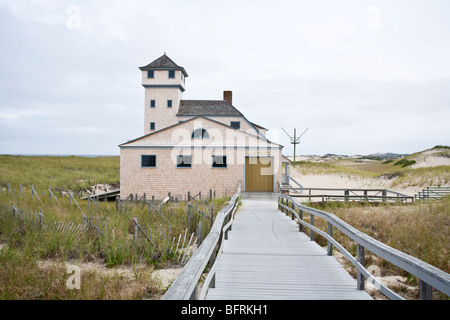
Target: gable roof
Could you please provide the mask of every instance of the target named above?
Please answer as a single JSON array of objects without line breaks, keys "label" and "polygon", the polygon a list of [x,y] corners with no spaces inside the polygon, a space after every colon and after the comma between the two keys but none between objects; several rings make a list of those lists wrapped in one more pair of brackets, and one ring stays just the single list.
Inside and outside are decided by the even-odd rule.
[{"label": "gable roof", "polygon": [[139,67],[140,70],[149,70],[153,69],[168,70],[168,69],[175,70],[181,70],[184,74],[186,78],[188,75],[184,68],[179,66],[164,53],[165,54],[147,65],[142,67]]},{"label": "gable roof", "polygon": [[203,119],[225,127],[240,132],[245,135],[256,138],[256,139],[265,141],[266,142],[277,146],[283,148],[283,146],[277,143],[273,142],[269,140],[265,137],[260,135],[255,135],[236,128],[230,126],[223,123],[204,116],[196,116],[185,121],[177,123],[172,125],[153,132],[126,142],[119,145],[119,147],[125,147],[126,145],[137,141],[150,136],[155,135],[163,131],[171,129],[175,127],[183,125],[191,121],[193,121],[197,119]]},{"label": "gable roof", "polygon": [[180,100],[180,105],[178,111],[177,116],[243,116],[243,114],[237,110],[234,106],[227,101],[223,100]]}]

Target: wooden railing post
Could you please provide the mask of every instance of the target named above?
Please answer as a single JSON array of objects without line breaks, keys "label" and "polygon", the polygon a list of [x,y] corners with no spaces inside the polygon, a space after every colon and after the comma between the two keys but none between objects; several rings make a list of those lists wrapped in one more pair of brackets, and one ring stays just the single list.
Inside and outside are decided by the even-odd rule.
[{"label": "wooden railing post", "polygon": [[[364,247],[358,243],[357,246],[357,260],[363,267],[364,265]],[[364,278],[363,274],[359,271],[357,273],[357,289],[360,290],[365,290],[365,285]]]},{"label": "wooden railing post", "polygon": [[[328,239],[327,244],[327,255],[331,256],[333,251],[333,247],[331,242]],[[332,233],[333,227],[331,223],[329,222],[328,221],[327,228],[327,232],[330,237],[332,237]]]},{"label": "wooden railing post", "polygon": [[[295,211],[295,207],[293,202],[291,202],[291,208],[294,212]],[[291,217],[293,221],[295,216],[293,212],[292,211],[291,216]]]},{"label": "wooden railing post", "polygon": [[[303,220],[303,211],[301,210],[299,210],[299,216],[300,220]],[[303,226],[299,221],[299,232],[302,232],[303,228]]]},{"label": "wooden railing post", "polygon": [[[312,214],[310,214],[310,222],[311,226],[314,226],[314,215]],[[314,241],[314,232],[311,228],[310,233],[310,240],[313,241]]]},{"label": "wooden railing post", "polygon": [[427,283],[419,279],[419,296],[420,300],[432,300],[432,287]]}]

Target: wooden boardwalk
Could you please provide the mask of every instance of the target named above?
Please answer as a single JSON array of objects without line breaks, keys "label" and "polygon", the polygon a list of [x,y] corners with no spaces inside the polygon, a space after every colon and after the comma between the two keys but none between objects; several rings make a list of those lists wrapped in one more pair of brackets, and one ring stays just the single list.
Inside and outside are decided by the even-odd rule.
[{"label": "wooden boardwalk", "polygon": [[332,256],[328,256],[325,249],[319,246],[303,233],[298,231],[298,225],[290,218],[277,209],[277,199],[275,194],[267,193],[242,193],[242,206],[237,210],[232,227],[224,244],[223,252],[218,261],[215,280],[215,288],[209,289],[206,299],[215,300],[225,299],[232,300],[247,300],[328,299],[342,300],[347,299],[372,299],[365,291],[356,289],[356,282]]}]

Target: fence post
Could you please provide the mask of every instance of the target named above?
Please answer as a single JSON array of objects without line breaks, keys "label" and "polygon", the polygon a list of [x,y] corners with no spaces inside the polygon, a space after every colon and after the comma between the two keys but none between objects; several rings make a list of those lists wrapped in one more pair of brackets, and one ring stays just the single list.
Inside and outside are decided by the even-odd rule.
[{"label": "fence post", "polygon": [[134,227],[133,237],[134,245],[137,245],[137,234],[138,230],[137,223],[137,218],[135,218],[137,217],[133,218],[133,229]]},{"label": "fence post", "polygon": [[385,188],[383,191],[382,189],[382,191],[383,202],[386,202],[388,200],[386,199],[387,193]]},{"label": "fence post", "polygon": [[[327,255],[331,256],[332,255],[333,247],[331,241],[328,240],[327,243]],[[332,233],[333,227],[331,223],[329,222],[328,221],[327,228],[327,232],[330,237],[332,237]]]},{"label": "fence post", "polygon": [[211,223],[210,228],[212,228],[214,220],[214,210],[213,203],[211,203],[211,213],[210,211],[211,217]]},{"label": "fence post", "polygon": [[[314,225],[314,215],[312,214],[310,214],[310,223],[313,227]],[[310,233],[310,240],[313,241],[314,241],[314,232],[311,228]]]},{"label": "fence post", "polygon": [[[363,246],[358,243],[357,246],[357,260],[363,267],[364,265],[364,253],[365,251]],[[364,276],[363,275],[360,271],[357,271],[357,289],[360,290],[364,290],[365,288]]]},{"label": "fence post", "polygon": [[345,190],[344,192],[345,198],[344,197],[345,201],[347,201],[350,199],[348,198],[349,194],[349,190]]},{"label": "fence post", "polygon": [[200,220],[197,227],[197,232],[198,236],[199,246],[201,245],[203,238],[203,232],[202,225],[202,221]]},{"label": "fence post", "polygon": [[39,223],[39,227],[42,227],[43,217],[43,210],[41,209],[38,214],[39,216],[39,221],[38,219]]}]

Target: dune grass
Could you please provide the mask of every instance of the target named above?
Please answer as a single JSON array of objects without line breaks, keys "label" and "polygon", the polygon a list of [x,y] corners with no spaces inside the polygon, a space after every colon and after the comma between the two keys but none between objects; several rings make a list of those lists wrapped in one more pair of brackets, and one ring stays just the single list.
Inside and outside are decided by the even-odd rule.
[{"label": "dune grass", "polygon": [[49,188],[47,187],[69,189],[75,191],[85,188],[95,184],[118,184],[120,179],[120,158],[116,156],[91,158],[87,157],[71,156],[22,156],[0,155],[0,184],[4,185],[8,183],[22,184],[22,186],[31,188],[32,183],[39,190],[44,190]]},{"label": "dune grass", "polygon": [[[89,209],[86,200],[76,199],[81,211],[74,202],[70,203],[67,195],[60,196],[56,189],[75,190],[84,189],[94,184],[119,183],[119,157],[102,157],[94,158],[72,157],[38,157],[0,156],[0,267],[0,299],[128,299],[157,298],[164,290],[151,275],[152,270],[178,262],[177,255],[166,250],[168,243],[188,230],[188,235],[195,230],[186,223],[186,202],[178,202],[174,207],[173,214],[165,218],[154,212],[149,212],[147,206],[139,204],[129,204],[127,210],[116,211],[116,202],[100,202],[100,208],[92,204]],[[141,269],[132,279],[113,273],[83,272],[83,284],[81,290],[68,290],[64,282],[68,279],[65,263],[91,263],[114,270],[121,268]],[[50,226],[63,222],[71,222],[75,225],[83,223],[83,214],[94,220],[106,221],[107,228],[100,227],[104,237],[94,232],[82,232],[77,238],[75,233],[61,232],[53,228],[45,229],[36,225],[33,217],[42,209],[45,223]],[[133,238],[133,217],[146,232],[151,229],[153,233],[152,246],[143,240],[136,245]],[[212,199],[215,214],[228,203],[228,198]],[[24,220],[13,217],[12,206],[16,206]],[[35,187],[40,199],[31,197],[31,184]],[[49,197],[48,186],[54,190],[59,203],[53,197]],[[8,193],[6,187],[9,182],[15,194]],[[51,262],[49,268],[42,268],[42,262]],[[19,183],[22,184],[25,195],[20,192]]]}]

